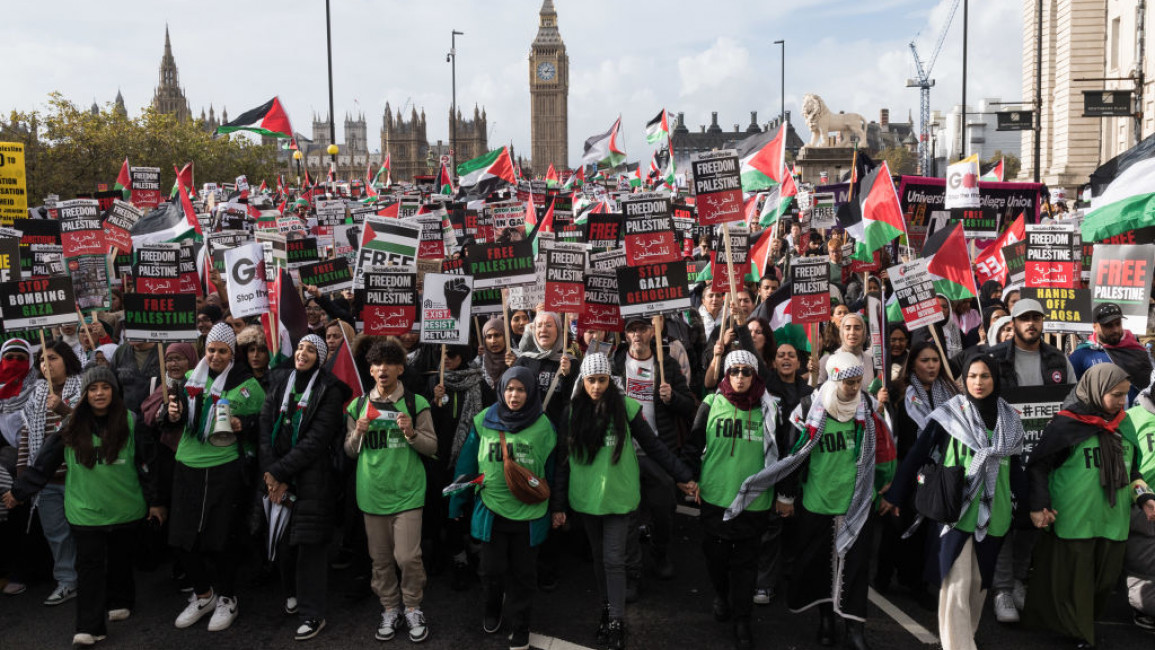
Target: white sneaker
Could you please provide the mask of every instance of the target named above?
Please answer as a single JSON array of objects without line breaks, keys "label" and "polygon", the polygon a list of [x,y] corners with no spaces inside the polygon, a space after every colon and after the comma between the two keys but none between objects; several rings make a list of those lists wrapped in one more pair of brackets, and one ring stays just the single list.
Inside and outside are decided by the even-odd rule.
[{"label": "white sneaker", "polygon": [[94,635],[86,633],[76,633],[73,638],[73,646],[81,646],[79,647],[94,646],[99,641],[105,640],[106,636],[104,635]]},{"label": "white sneaker", "polygon": [[298,599],[295,597],[288,597],[285,602],[284,607],[284,613],[291,615],[296,614],[298,610]]},{"label": "white sneaker", "polygon": [[997,621],[1001,623],[1018,623],[1020,619],[1019,611],[1016,609],[1013,597],[1011,592],[1001,591],[995,595],[994,605],[994,609]]},{"label": "white sneaker", "polygon": [[59,605],[75,598],[77,594],[75,586],[70,586],[59,584],[43,603],[46,606],[54,606]]},{"label": "white sneaker", "polygon": [[1016,607],[1021,613],[1025,608],[1026,588],[1022,581],[1015,580],[1012,592],[1013,601]]},{"label": "white sneaker", "polygon": [[410,641],[415,643],[423,641],[429,636],[429,630],[423,612],[418,608],[408,608],[405,612],[405,616]]},{"label": "white sneaker", "polygon": [[108,620],[111,622],[115,622],[127,620],[131,614],[131,610],[124,608],[120,608],[116,609],[108,610]]},{"label": "white sneaker", "polygon": [[188,605],[178,616],[175,622],[175,627],[182,629],[189,627],[197,622],[212,611],[217,602],[217,597],[215,592],[210,592],[210,596],[206,598],[198,598],[195,593],[190,595]]},{"label": "white sneaker", "polygon": [[236,618],[238,614],[238,606],[236,598],[220,597],[217,601],[215,610],[211,618],[207,629],[211,632],[223,631],[228,628]]},{"label": "white sneaker", "polygon": [[383,612],[380,625],[376,633],[375,638],[382,641],[388,641],[394,638],[400,620],[402,615],[402,611],[400,607],[387,609]]}]

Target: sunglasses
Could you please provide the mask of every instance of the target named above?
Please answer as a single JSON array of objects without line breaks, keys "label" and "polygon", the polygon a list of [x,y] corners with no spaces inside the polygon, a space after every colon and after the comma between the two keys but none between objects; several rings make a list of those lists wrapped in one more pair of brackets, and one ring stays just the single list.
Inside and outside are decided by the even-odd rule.
[{"label": "sunglasses", "polygon": [[731,367],[727,372],[728,375],[732,377],[740,376],[745,377],[751,377],[753,374],[753,369],[749,367]]}]

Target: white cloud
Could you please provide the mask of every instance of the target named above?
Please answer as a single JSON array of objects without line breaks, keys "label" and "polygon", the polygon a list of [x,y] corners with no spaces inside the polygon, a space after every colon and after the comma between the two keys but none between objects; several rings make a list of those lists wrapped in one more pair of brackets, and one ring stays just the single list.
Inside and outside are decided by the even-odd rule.
[{"label": "white cloud", "polygon": [[710,48],[696,55],[678,58],[678,69],[681,82],[679,97],[690,97],[701,91],[717,89],[734,84],[740,84],[745,79],[750,79],[752,71],[749,66],[749,53],[746,49],[729,37],[719,37]]}]

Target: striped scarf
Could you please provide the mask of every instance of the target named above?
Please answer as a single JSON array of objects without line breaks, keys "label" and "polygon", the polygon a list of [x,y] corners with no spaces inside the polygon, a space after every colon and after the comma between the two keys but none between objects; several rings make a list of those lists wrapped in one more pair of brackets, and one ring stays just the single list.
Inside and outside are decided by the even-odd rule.
[{"label": "striped scarf", "polygon": [[943,377],[936,377],[932,385],[929,397],[920,380],[912,372],[905,394],[907,415],[916,423],[920,431],[926,426],[928,417],[935,408],[944,404],[955,395],[948,387]]}]

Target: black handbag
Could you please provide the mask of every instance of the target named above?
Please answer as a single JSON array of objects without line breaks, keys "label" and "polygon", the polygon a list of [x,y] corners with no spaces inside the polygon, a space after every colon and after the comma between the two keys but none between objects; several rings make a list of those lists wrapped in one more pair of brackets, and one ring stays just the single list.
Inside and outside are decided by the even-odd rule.
[{"label": "black handbag", "polygon": [[[915,510],[926,518],[940,523],[949,524],[955,523],[961,518],[966,480],[965,475],[966,469],[962,466],[943,466],[942,459],[946,454],[939,453],[937,458],[932,458],[932,462],[925,465],[918,472],[915,496]],[[958,458],[957,441],[952,439]]]}]

